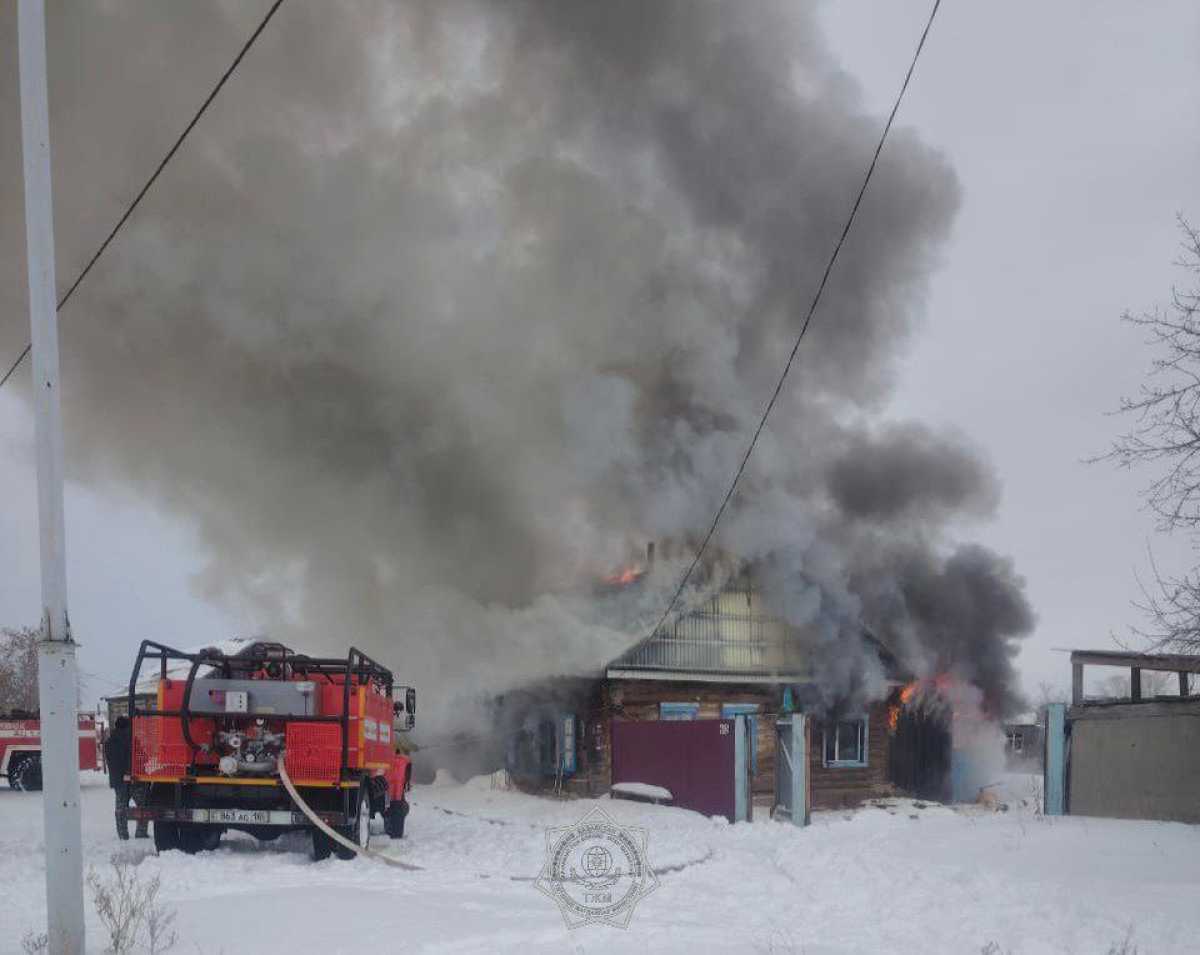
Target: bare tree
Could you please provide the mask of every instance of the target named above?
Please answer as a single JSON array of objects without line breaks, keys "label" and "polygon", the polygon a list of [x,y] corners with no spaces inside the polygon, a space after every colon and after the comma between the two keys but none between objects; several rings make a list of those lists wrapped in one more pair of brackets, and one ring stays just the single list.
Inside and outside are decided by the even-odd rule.
[{"label": "bare tree", "polygon": [[[1124,320],[1146,331],[1156,352],[1148,379],[1136,396],[1122,399],[1120,412],[1134,418],[1133,427],[1117,441],[1105,457],[1125,467],[1150,465],[1157,474],[1143,492],[1148,508],[1157,516],[1161,530],[1200,533],[1200,233],[1180,216],[1182,256],[1176,263],[1187,277],[1186,287],[1173,287],[1169,305],[1139,314],[1125,313]],[[1140,604],[1150,623],[1139,635],[1149,640],[1155,649],[1200,653],[1200,570],[1177,576],[1161,574],[1152,559],[1153,581],[1141,584],[1144,597]]]},{"label": "bare tree", "polygon": [[1047,724],[1047,714],[1050,703],[1065,703],[1069,701],[1069,694],[1065,689],[1045,681],[1040,681],[1034,699],[1036,715],[1036,721],[1044,728]]},{"label": "bare tree", "polygon": [[[1103,699],[1131,699],[1131,680],[1129,675],[1123,673],[1109,675],[1097,684],[1096,697]],[[1174,674],[1154,671],[1143,671],[1141,675],[1141,693],[1143,698],[1171,695]]]},{"label": "bare tree", "polygon": [[23,710],[28,711],[36,709],[38,696],[37,675],[37,642],[40,632],[34,628],[0,628],[0,713]]}]

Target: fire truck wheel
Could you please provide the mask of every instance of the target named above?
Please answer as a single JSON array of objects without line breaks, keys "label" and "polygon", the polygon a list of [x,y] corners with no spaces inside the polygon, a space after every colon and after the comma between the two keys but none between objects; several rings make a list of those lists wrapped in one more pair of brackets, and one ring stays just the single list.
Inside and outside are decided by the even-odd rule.
[{"label": "fire truck wheel", "polygon": [[385,816],[385,831],[388,836],[394,839],[403,838],[406,818],[409,810],[409,806],[406,799],[394,800],[389,807]]},{"label": "fire truck wheel", "polygon": [[[371,808],[368,783],[364,781],[360,786],[355,804],[355,819],[350,825],[337,827],[336,831],[342,836],[364,849],[369,847]],[[335,842],[318,829],[313,828],[311,854],[314,861],[322,861],[334,853],[339,859],[348,860],[355,858],[357,853]]]},{"label": "fire truck wheel", "polygon": [[[360,785],[356,802],[356,809],[354,821],[342,830],[341,834],[347,838],[361,849],[369,849],[370,835],[371,805],[369,783],[364,780]],[[339,859],[348,860],[355,858],[356,853],[335,842],[332,849]]]},{"label": "fire truck wheel", "polygon": [[330,856],[332,849],[332,841],[321,831],[314,827],[312,830],[312,839],[311,856],[314,861],[322,861]]},{"label": "fire truck wheel", "polygon": [[42,791],[42,770],[40,754],[35,753],[25,757],[15,771],[15,777],[10,774],[10,782],[15,782],[14,788],[25,791]]},{"label": "fire truck wheel", "polygon": [[160,853],[180,848],[180,837],[178,825],[157,820],[153,824],[153,838],[156,851]]},{"label": "fire truck wheel", "polygon": [[178,848],[188,854],[194,854],[204,851],[213,851],[219,846],[222,831],[219,827],[192,824],[178,826]]}]

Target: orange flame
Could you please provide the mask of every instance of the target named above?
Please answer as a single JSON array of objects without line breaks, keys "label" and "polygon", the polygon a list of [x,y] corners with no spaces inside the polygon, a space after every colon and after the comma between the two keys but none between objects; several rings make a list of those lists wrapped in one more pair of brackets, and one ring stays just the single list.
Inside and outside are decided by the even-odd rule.
[{"label": "orange flame", "polygon": [[908,705],[913,699],[921,688],[921,681],[915,680],[902,687],[898,696],[899,702],[888,706],[888,721],[889,731],[894,733],[897,728],[902,708]]},{"label": "orange flame", "polygon": [[617,573],[603,578],[603,583],[612,586],[626,586],[638,580],[644,573],[641,567],[636,565],[632,565],[623,569]]}]

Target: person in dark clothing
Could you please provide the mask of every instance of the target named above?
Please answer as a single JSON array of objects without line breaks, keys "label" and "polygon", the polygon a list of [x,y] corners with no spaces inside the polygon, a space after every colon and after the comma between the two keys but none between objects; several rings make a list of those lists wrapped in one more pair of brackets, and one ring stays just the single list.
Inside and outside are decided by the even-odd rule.
[{"label": "person in dark clothing", "polygon": [[[109,776],[110,786],[115,791],[115,818],[118,837],[123,840],[128,840],[128,808],[130,800],[130,785],[126,778],[130,771],[132,750],[132,737],[131,724],[128,717],[122,716],[116,719],[112,732],[104,744],[104,756]],[[136,838],[148,838],[148,822],[140,819],[137,823]]]}]

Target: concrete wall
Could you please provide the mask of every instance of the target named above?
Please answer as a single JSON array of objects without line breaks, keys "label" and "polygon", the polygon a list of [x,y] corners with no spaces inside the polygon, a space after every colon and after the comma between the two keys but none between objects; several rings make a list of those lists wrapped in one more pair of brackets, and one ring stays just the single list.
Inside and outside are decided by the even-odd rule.
[{"label": "concrete wall", "polygon": [[1153,819],[1200,823],[1200,700],[1172,702],[1074,706],[1068,713],[1070,729],[1068,783],[1068,810],[1071,814],[1136,819]]}]

